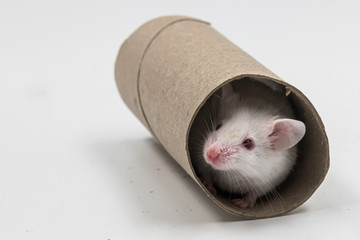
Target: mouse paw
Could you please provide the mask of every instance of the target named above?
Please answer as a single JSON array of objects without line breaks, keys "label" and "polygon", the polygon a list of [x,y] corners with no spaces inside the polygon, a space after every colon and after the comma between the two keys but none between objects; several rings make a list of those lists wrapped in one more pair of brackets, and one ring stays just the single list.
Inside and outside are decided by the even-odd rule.
[{"label": "mouse paw", "polygon": [[245,208],[243,209],[249,208],[253,208],[256,202],[256,198],[252,197],[250,194],[246,194],[243,198],[237,199],[232,199],[231,202],[236,206],[240,208]]},{"label": "mouse paw", "polygon": [[211,180],[206,180],[202,178],[201,181],[203,184],[212,195],[216,195],[217,193],[216,189],[213,184]]},{"label": "mouse paw", "polygon": [[245,201],[244,199],[232,199],[231,201],[233,205],[234,205],[240,208],[252,208],[254,207],[254,203]]}]

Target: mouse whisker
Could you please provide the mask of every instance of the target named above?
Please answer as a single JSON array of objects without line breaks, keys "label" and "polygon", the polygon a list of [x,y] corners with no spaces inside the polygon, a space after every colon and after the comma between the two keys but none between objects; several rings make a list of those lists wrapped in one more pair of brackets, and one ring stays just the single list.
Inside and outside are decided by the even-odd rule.
[{"label": "mouse whisker", "polygon": [[[268,201],[271,208],[272,208],[271,204],[268,197],[267,197],[266,193],[267,193],[262,186],[262,184],[256,184],[252,183],[248,180],[251,185],[251,190],[254,191],[259,198],[263,207],[264,208],[265,208],[264,203],[261,197],[261,196],[265,196],[267,200]],[[246,169],[250,172],[252,172],[252,175],[257,176],[257,180],[258,179],[263,182],[264,182],[262,178],[256,169],[252,168],[251,166],[239,163],[238,164],[238,165],[245,169]],[[253,180],[252,182],[254,182]]]},{"label": "mouse whisker", "polygon": [[[272,197],[277,197],[280,202],[282,208],[283,206],[283,201],[281,196],[276,189],[274,185],[270,183],[269,178],[270,180],[270,176],[268,174],[268,178],[267,180],[263,175],[262,177],[261,174],[258,174],[258,176],[259,180],[263,182],[264,184],[269,186],[269,190],[265,192],[261,186],[259,186],[262,190],[264,194],[264,195],[267,199],[271,208],[273,208],[269,199],[268,196],[267,192],[269,192],[270,193]],[[257,172],[254,168],[253,170],[256,172]],[[251,168],[250,166],[247,167]]]}]

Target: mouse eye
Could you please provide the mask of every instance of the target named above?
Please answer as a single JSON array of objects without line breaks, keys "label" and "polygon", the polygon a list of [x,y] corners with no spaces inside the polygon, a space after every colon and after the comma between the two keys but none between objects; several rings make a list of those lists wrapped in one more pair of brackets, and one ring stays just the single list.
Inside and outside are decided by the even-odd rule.
[{"label": "mouse eye", "polygon": [[222,126],[222,122],[220,122],[216,127],[215,129],[217,130],[221,128]]},{"label": "mouse eye", "polygon": [[249,150],[251,150],[254,146],[253,141],[250,139],[245,139],[242,143],[243,146]]}]

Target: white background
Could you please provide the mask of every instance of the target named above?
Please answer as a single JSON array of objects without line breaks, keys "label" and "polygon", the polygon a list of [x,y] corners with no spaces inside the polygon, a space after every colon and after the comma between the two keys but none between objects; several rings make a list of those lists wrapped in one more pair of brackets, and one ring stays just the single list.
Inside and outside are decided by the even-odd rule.
[{"label": "white background", "polygon": [[[359,161],[360,133],[359,97],[360,15],[359,1],[292,1],[176,1],[73,1],[8,1],[0,0],[0,239],[101,239],[226,239],[341,239],[360,239],[360,165]],[[121,43],[141,24],[155,17],[169,14],[182,14],[210,21],[215,28],[284,79],[301,90],[312,101],[324,121],[330,142],[331,167],[326,179],[317,191],[304,205],[285,216],[263,220],[242,221],[225,213],[209,200],[179,166],[152,140],[150,135],[123,103],[117,91],[113,75],[115,59]]]}]

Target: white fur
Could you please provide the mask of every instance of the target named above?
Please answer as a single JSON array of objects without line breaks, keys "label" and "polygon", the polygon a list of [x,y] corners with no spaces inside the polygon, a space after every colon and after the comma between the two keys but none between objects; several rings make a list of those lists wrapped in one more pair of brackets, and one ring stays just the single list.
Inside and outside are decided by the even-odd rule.
[{"label": "white fur", "polygon": [[[203,158],[210,168],[206,168],[205,179],[206,183],[213,183],[222,189],[232,193],[238,193],[250,195],[254,205],[257,198],[275,190],[275,187],[279,185],[288,175],[296,162],[297,150],[296,143],[301,140],[305,133],[305,125],[299,121],[286,119],[293,116],[288,103],[286,103],[284,108],[279,108],[279,105],[276,101],[272,103],[269,99],[257,98],[252,98],[241,99],[239,95],[232,92],[232,88],[229,83],[222,91],[219,114],[214,120],[214,127],[220,122],[222,122],[221,128],[209,132],[203,147]],[[277,148],[271,135],[274,130],[274,124],[280,121],[290,121],[290,130],[284,133],[290,140],[291,144],[282,148]],[[223,151],[218,164],[213,164],[208,158],[206,154],[210,147],[220,148]],[[250,151],[242,144],[245,139],[252,139],[254,146]],[[284,138],[280,133],[279,138]]]}]

